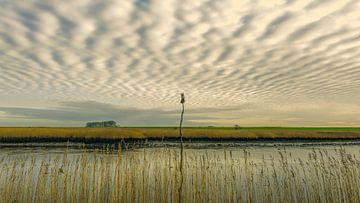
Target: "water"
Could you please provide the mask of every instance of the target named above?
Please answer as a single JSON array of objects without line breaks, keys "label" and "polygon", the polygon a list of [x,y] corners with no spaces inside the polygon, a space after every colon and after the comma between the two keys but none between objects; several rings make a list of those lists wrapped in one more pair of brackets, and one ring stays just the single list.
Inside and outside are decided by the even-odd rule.
[{"label": "water", "polygon": [[[336,150],[342,149],[355,156],[359,156],[360,152],[360,141],[323,141],[311,142],[303,141],[293,142],[289,141],[285,142],[259,141],[254,142],[242,141],[236,142],[184,142],[185,153],[196,154],[201,155],[205,152],[217,154],[223,154],[224,152],[230,152],[241,155],[245,150],[251,154],[252,160],[260,160],[264,158],[279,158],[279,152],[285,152],[290,155],[297,158],[307,158],[308,154],[316,150],[326,151],[328,153],[332,155],[336,154]],[[41,157],[46,157],[50,158],[54,156],[62,155],[66,152],[72,157],[77,157],[85,152],[90,153],[96,150],[102,156],[110,156],[117,153],[117,144],[109,145],[84,145],[80,143],[37,143],[15,144],[0,144],[0,158],[17,159],[24,156]],[[131,146],[126,150],[122,150],[124,154],[130,155],[133,154],[137,154],[140,152],[148,152],[161,151],[167,149],[178,150],[179,146],[179,143],[173,142],[165,142],[155,141],[147,144],[145,147]],[[106,151],[106,148],[111,148],[115,146],[115,150]]]},{"label": "water", "polygon": [[[183,185],[180,197],[189,202],[246,202],[250,200],[257,202],[312,202],[320,199],[326,202],[340,200],[360,200],[360,183],[349,184],[349,180],[360,180],[360,141],[343,142],[264,142],[207,142],[185,143],[183,173]],[[52,201],[56,199],[65,202],[71,201],[100,202],[173,202],[178,200],[179,172],[179,144],[174,142],[150,142],[145,147],[131,146],[126,149],[119,150],[110,146],[90,145],[86,146],[75,143],[52,143],[44,144],[30,143],[25,145],[13,144],[1,144],[0,149],[0,188],[3,193],[0,198],[1,202],[21,201],[29,199],[33,202]],[[342,188],[353,192],[345,193]],[[336,195],[329,196],[329,191]]]}]

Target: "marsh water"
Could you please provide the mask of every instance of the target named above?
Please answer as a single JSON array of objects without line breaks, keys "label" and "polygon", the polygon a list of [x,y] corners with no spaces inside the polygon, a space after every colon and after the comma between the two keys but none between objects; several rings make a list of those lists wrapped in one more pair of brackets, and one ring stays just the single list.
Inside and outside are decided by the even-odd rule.
[{"label": "marsh water", "polygon": [[[354,156],[360,156],[360,141],[298,141],[294,142],[290,141],[282,141],[278,142],[268,141],[257,141],[253,142],[249,141],[213,142],[206,142],[184,142],[184,148],[185,154],[197,155],[201,156],[205,153],[216,155],[222,155],[225,153],[231,153],[235,156],[243,157],[244,151],[248,152],[251,156],[251,160],[256,161],[273,158],[280,158],[280,152],[284,152],[287,156],[295,158],[307,158],[309,154],[315,151],[322,151],[332,155],[337,153],[340,149]],[[45,157],[50,158],[63,155],[67,153],[69,157],[74,158],[85,153],[90,156],[96,151],[98,156],[107,156],[112,157],[118,154],[118,144],[91,144],[87,145],[80,143],[28,143],[20,144],[4,143],[0,145],[0,159],[20,159],[31,156],[36,159],[41,159]],[[130,156],[139,156],[143,153],[156,154],[155,152],[167,150],[173,152],[179,150],[180,144],[177,142],[154,141],[146,144],[146,146],[141,146],[136,143],[130,143],[121,149],[123,157]]]},{"label": "marsh water", "polygon": [[[0,145],[0,185],[2,202],[27,200],[30,196],[32,202],[46,202],[58,199],[62,202],[82,200],[86,202],[176,202],[178,196],[179,174],[179,168],[183,167],[183,185],[181,195],[187,202],[246,202],[250,200],[257,202],[275,202],[282,201],[303,202],[341,200],[357,201],[360,193],[358,182],[348,185],[349,180],[360,180],[360,141],[324,141],[308,142],[304,141],[284,142],[257,141],[253,142],[188,142],[184,143],[183,166],[179,164],[180,156],[179,143],[173,142],[154,142],[148,142],[146,146],[135,144],[129,144],[122,148],[118,148],[116,144],[112,145],[103,145],[99,144],[87,145],[76,143],[50,143],[4,144]],[[351,194],[342,194],[342,188],[353,190]],[[337,195],[328,199],[327,194],[332,191]],[[339,187],[333,186],[340,183]]]}]

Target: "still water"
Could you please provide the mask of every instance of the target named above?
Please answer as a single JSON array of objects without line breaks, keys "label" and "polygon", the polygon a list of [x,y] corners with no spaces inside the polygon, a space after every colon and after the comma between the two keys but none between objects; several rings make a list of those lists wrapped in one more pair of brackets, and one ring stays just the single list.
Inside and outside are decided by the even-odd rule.
[{"label": "still water", "polygon": [[[325,151],[330,154],[337,154],[336,151],[341,149],[347,153],[356,156],[360,156],[360,141],[311,141],[313,142],[301,141],[293,142],[289,141],[283,142],[261,141],[252,142],[246,141],[239,141],[235,142],[184,142],[184,148],[185,154],[201,155],[206,152],[207,153],[222,154],[225,152],[230,152],[239,156],[242,157],[244,151],[245,151],[251,154],[251,159],[255,161],[272,158],[279,158],[279,152],[283,152],[290,156],[297,158],[307,158],[308,154],[314,151]],[[0,159],[17,159],[31,156],[37,158],[50,157],[62,155],[65,153],[72,157],[76,157],[83,154],[85,152],[89,154],[93,153],[94,151],[98,152],[97,155],[104,156],[113,156],[118,154],[118,144],[96,144],[86,145],[79,143],[27,143],[25,144],[0,144]],[[173,142],[153,141],[144,146],[140,146],[128,144],[127,149],[122,149],[122,156],[133,154],[139,154],[143,153],[167,150],[176,151],[179,149],[179,143]]]}]

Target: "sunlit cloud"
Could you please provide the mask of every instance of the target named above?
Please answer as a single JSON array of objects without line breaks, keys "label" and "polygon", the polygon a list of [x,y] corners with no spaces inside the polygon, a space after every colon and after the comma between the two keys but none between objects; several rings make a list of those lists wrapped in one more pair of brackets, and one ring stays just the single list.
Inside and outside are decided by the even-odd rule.
[{"label": "sunlit cloud", "polygon": [[[114,105],[124,110],[129,109],[130,113],[124,114],[130,118],[125,124],[174,124],[175,120],[162,120],[161,111],[176,111],[178,107],[178,94],[183,91],[187,94],[187,107],[193,111],[204,109],[199,117],[188,118],[189,124],[208,124],[231,125],[237,122],[251,125],[360,125],[360,121],[352,114],[360,112],[360,57],[360,0],[318,0],[314,1],[300,0],[224,0],[189,1],[177,0],[162,1],[130,0],[82,0],[62,1],[58,0],[42,1],[0,0],[0,112],[0,125],[8,124],[6,116],[15,115],[26,116],[26,122],[34,122],[40,125],[55,120],[66,125],[83,122],[70,114],[64,119],[56,118],[24,113],[25,109],[40,109],[48,111],[59,111],[54,106],[68,102],[79,102],[83,104],[89,101]],[[152,123],[147,121],[150,117],[138,119],[131,117],[131,109],[147,110],[160,122]],[[219,112],[215,116],[208,109],[224,109],[230,107],[237,107],[231,115]],[[242,115],[240,106],[252,104],[253,111]],[[11,118],[11,124],[24,124],[25,118]],[[104,119],[108,116],[93,114],[88,119]],[[303,109],[303,114],[293,115],[300,105]],[[24,112],[15,111],[23,108]]]}]

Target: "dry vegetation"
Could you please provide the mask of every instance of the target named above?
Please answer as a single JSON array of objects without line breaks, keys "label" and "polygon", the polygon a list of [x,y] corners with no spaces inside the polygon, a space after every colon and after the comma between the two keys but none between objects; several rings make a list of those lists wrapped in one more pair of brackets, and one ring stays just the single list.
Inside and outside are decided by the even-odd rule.
[{"label": "dry vegetation", "polygon": [[[31,140],[36,141],[37,138],[53,139],[57,138],[66,139],[124,139],[131,138],[135,139],[166,138],[174,138],[178,137],[179,130],[175,127],[173,128],[0,128],[0,141],[11,140]],[[321,128],[317,129],[297,128],[246,128],[242,129],[224,128],[184,128],[183,133],[185,138],[213,138],[224,139],[228,138],[243,139],[268,139],[281,138],[320,139],[324,138],[328,139],[335,138],[360,138],[360,128],[347,128],[331,129]]]},{"label": "dry vegetation", "polygon": [[[70,154],[66,152],[52,157],[38,157],[25,156],[18,160],[7,158],[0,159],[0,202],[177,202],[179,178],[178,149],[165,149],[135,152],[134,154],[119,150],[115,151],[108,149],[103,152],[98,151],[90,152],[85,151],[81,154]],[[232,151],[226,150],[215,153],[210,150],[199,153],[193,153],[185,150],[183,191],[181,195],[183,202],[355,202],[360,202],[360,161],[356,156],[350,155],[341,149],[331,155],[324,151],[312,151],[307,158],[300,159],[294,158],[285,151],[279,151],[279,156],[254,161],[248,151],[235,155]]]}]

